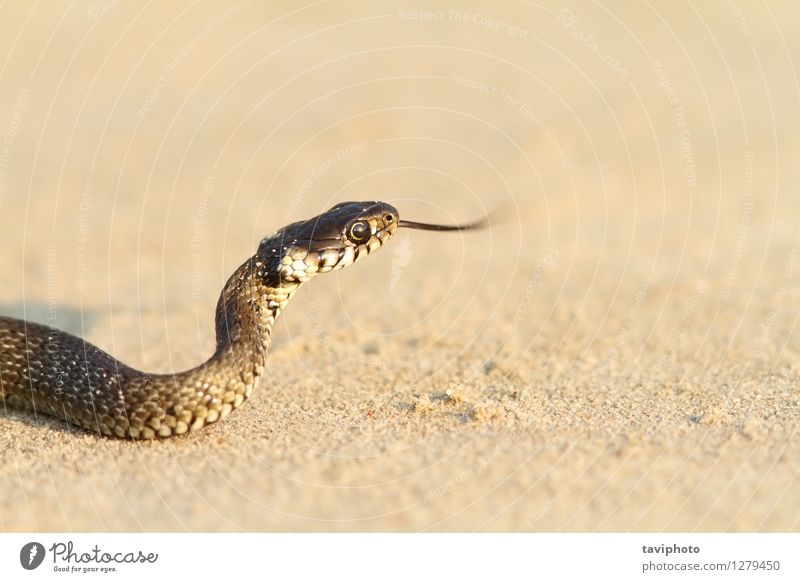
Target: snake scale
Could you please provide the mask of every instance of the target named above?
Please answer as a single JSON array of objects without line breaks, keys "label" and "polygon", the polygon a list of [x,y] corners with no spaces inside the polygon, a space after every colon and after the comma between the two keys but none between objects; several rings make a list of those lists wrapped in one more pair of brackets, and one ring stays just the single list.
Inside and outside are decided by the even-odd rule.
[{"label": "snake scale", "polygon": [[297,290],[317,275],[345,268],[380,249],[400,227],[439,231],[469,230],[487,225],[487,220],[464,226],[443,226],[400,220],[396,208],[381,202],[351,202],[340,204],[317,217],[288,225],[260,242],[257,252],[235,271],[224,287],[216,308],[216,350],[205,363],[188,371],[171,374],[147,374],[126,365],[82,339],[47,326],[0,316],[0,399],[4,405],[37,411],[105,436],[136,439],[165,438],[194,431],[225,418],[249,398],[263,373],[274,323]]}]

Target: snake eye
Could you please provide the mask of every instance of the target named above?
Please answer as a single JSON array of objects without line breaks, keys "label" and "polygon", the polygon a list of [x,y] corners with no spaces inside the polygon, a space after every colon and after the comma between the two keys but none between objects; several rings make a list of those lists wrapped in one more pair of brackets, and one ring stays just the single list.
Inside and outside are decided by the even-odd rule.
[{"label": "snake eye", "polygon": [[387,224],[394,222],[394,215],[390,213],[387,213],[384,217],[384,222]]},{"label": "snake eye", "polygon": [[364,242],[370,238],[371,234],[371,229],[369,223],[365,221],[360,221],[352,224],[349,230],[349,238],[355,242]]}]

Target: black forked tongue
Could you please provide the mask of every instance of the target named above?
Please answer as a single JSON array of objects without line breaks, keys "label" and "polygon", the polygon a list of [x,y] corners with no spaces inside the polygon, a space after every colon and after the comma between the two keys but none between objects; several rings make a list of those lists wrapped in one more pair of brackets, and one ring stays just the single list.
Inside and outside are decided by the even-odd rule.
[{"label": "black forked tongue", "polygon": [[419,230],[443,232],[460,232],[481,230],[489,228],[508,221],[511,216],[510,201],[506,201],[498,206],[489,214],[480,220],[472,223],[457,225],[442,225],[400,220],[398,224],[398,228],[406,228]]},{"label": "black forked tongue", "polygon": [[430,231],[446,232],[459,231],[468,231],[484,229],[490,226],[491,224],[489,217],[486,218],[474,223],[463,225],[444,225],[430,224],[404,220],[400,220],[398,227],[401,228],[405,228]]}]

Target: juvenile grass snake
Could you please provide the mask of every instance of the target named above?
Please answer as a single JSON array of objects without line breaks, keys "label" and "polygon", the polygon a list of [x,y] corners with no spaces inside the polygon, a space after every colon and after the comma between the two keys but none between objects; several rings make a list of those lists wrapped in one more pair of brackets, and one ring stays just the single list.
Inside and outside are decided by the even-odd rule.
[{"label": "juvenile grass snake", "polygon": [[298,289],[318,275],[344,268],[380,249],[400,228],[441,231],[471,230],[487,225],[487,220],[464,226],[444,226],[400,220],[396,208],[381,202],[349,202],[338,205],[319,216],[286,226],[260,242],[257,252],[235,271],[222,290],[216,309],[216,350],[204,364],[185,372],[169,374],[147,374],[126,365],[82,339],[44,325],[0,316],[0,400],[6,405],[44,413],[105,436],[136,439],[165,438],[194,431],[223,419],[249,398],[263,373],[274,323]]}]

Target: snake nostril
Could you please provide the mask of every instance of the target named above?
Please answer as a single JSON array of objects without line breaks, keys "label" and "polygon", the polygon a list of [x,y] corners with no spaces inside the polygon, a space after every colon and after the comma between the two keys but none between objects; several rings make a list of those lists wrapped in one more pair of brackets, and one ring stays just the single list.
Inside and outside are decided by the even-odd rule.
[{"label": "snake nostril", "polygon": [[394,220],[394,215],[390,213],[384,216],[384,220],[388,225],[388,223],[392,223]]}]

